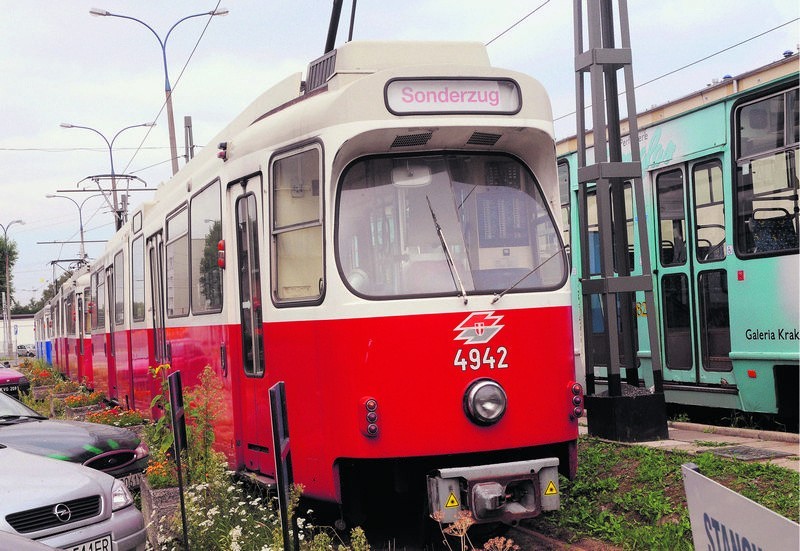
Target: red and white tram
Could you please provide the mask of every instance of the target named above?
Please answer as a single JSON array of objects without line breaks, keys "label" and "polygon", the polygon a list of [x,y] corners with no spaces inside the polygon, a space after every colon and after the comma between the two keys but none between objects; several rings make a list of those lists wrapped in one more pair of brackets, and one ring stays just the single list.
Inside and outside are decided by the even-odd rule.
[{"label": "red and white tram", "polygon": [[[346,516],[358,523],[372,507],[428,499],[428,511],[454,521],[459,510],[470,510],[478,522],[513,521],[559,507],[557,471],[574,477],[582,390],[575,380],[568,266],[557,218],[559,199],[551,108],[543,86],[527,75],[491,67],[484,47],[476,43],[412,43],[350,42],[310,65],[306,81],[297,73],[265,93],[218,135],[219,151],[207,148],[155,193],[153,200],[135,211],[87,273],[66,284],[56,302],[65,320],[89,318],[87,323],[62,326],[54,359],[68,375],[82,377],[123,405],[146,411],[158,387],[147,367],[164,364],[182,372],[184,386],[192,385],[208,364],[225,384],[226,404],[216,443],[236,469],[274,478],[268,390],[276,381],[285,381],[295,481],[304,484],[306,496],[341,504]],[[80,289],[83,297],[67,301],[66,289]],[[82,358],[72,359],[79,342]]]}]

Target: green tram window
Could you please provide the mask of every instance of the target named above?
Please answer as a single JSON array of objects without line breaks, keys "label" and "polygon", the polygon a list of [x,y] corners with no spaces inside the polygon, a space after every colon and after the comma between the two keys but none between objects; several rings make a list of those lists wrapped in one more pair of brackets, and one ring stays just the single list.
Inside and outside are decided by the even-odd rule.
[{"label": "green tram window", "polygon": [[704,364],[709,371],[732,371],[732,363],[729,357],[731,350],[728,289],[725,270],[715,270],[700,273],[698,277],[700,305],[700,326],[701,349]]},{"label": "green tram window", "polygon": [[656,180],[656,185],[658,205],[659,231],[659,247],[661,263],[665,266],[675,266],[685,264],[687,260],[685,239],[686,233],[686,219],[684,205],[684,178],[681,170],[675,170],[659,174]]},{"label": "green tram window", "polygon": [[798,149],[798,89],[794,88],[741,106],[735,113],[737,154],[736,207],[736,250],[740,256],[763,256],[798,252],[798,218],[799,214],[797,165]]},{"label": "green tram window", "polygon": [[699,262],[708,262],[724,258],[725,254],[726,237],[725,233],[722,170],[720,161],[714,160],[695,165],[692,170],[692,177],[695,196],[695,223],[696,257]]}]

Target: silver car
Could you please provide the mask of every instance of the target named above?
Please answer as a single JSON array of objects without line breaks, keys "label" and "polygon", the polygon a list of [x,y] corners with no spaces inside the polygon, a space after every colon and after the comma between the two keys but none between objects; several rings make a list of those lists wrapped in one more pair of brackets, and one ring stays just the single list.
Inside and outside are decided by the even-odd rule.
[{"label": "silver car", "polygon": [[21,452],[0,444],[0,531],[23,536],[55,548],[71,551],[110,550],[120,551],[145,549],[146,533],[142,514],[133,504],[133,499],[124,483],[103,472],[79,465]]}]

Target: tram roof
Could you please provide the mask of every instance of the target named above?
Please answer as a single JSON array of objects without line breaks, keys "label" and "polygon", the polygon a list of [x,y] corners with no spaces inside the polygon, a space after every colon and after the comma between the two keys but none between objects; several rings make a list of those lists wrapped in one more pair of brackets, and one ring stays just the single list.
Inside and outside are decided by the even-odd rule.
[{"label": "tram roof", "polygon": [[[663,104],[638,112],[637,119],[639,131],[692,110],[723,100],[728,97],[775,80],[798,72],[798,57],[797,53],[733,77],[725,77],[708,85],[704,88]],[[562,155],[577,150],[577,139],[575,135],[556,142],[557,154]],[[586,132],[586,144],[589,148],[594,144],[592,130]],[[621,123],[623,136],[628,134],[628,120],[624,119]]]}]

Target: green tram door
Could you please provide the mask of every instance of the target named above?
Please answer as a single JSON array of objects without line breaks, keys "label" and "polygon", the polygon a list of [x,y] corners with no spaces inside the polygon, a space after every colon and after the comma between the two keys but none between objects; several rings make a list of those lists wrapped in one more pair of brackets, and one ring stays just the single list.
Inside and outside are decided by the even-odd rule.
[{"label": "green tram door", "polygon": [[663,369],[665,389],[670,395],[668,401],[686,404],[732,408],[738,408],[738,392],[730,358],[731,346],[727,259],[732,253],[731,241],[726,234],[721,160],[705,159],[670,167],[654,174],[655,208],[658,223],[655,232],[656,251],[654,265],[658,269],[656,279],[659,322],[663,343]]}]

